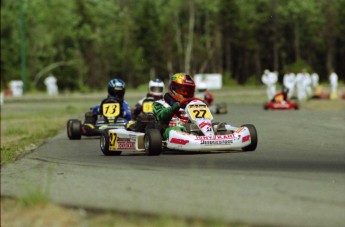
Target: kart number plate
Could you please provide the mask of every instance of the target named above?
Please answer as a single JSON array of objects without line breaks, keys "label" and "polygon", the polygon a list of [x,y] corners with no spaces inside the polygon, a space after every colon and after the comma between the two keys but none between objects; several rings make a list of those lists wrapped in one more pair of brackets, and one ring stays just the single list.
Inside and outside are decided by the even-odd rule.
[{"label": "kart number plate", "polygon": [[204,119],[208,119],[212,120],[213,118],[211,113],[206,105],[189,105],[188,108],[189,115],[191,116],[192,120],[200,119],[200,118]]},{"label": "kart number plate", "polygon": [[103,104],[103,114],[104,116],[109,118],[113,117],[117,117],[120,113],[120,104],[118,103],[107,103]]},{"label": "kart number plate", "polygon": [[117,150],[117,140],[118,136],[117,138],[117,133],[110,132],[109,135],[109,150]]},{"label": "kart number plate", "polygon": [[146,113],[152,113],[153,111],[153,102],[144,102],[143,105],[143,112]]}]

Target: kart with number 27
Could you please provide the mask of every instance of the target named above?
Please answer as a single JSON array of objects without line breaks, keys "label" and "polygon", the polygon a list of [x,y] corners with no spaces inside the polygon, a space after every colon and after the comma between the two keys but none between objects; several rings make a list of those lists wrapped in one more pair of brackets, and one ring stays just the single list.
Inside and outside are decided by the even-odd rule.
[{"label": "kart with number 27", "polygon": [[[147,127],[145,132],[139,132],[129,131],[125,129],[107,129],[103,131],[100,140],[100,147],[104,155],[119,155],[124,151],[134,151],[145,152],[149,155],[159,155],[163,152],[168,150],[209,152],[210,151],[227,151],[234,150],[253,151],[256,149],[258,141],[256,127],[251,124],[245,124],[240,127],[236,127],[224,122],[217,123],[213,122],[213,116],[207,105],[202,101],[198,99],[188,100],[184,112],[188,120],[186,127],[187,131],[170,130],[168,140],[163,140],[162,134],[164,130],[161,125],[156,123],[153,127]],[[171,121],[178,121],[180,118],[175,118]],[[171,124],[176,124],[176,122],[171,122]]]}]

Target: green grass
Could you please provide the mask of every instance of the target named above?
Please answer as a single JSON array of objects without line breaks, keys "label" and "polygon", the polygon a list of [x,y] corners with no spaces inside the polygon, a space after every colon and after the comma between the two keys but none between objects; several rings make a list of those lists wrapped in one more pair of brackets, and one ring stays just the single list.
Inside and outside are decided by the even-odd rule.
[{"label": "green grass", "polygon": [[1,164],[11,162],[31,151],[38,146],[43,143],[46,139],[55,135],[65,127],[67,119],[74,117],[81,118],[83,113],[93,104],[97,103],[96,99],[83,102],[72,100],[69,101],[49,100],[42,99],[37,101],[25,98],[21,100],[12,98],[4,101],[6,102],[1,107]]},{"label": "green grass", "polygon": [[50,201],[46,192],[39,188],[34,188],[36,189],[31,189],[27,191],[27,194],[22,197],[19,198],[19,203],[27,207],[39,205],[44,204],[46,204]]}]

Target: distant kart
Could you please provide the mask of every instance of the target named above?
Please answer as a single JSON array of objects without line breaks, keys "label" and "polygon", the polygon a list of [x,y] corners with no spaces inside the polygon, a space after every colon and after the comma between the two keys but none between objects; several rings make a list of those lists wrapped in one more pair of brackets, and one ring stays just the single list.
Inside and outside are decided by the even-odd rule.
[{"label": "distant kart", "polygon": [[276,110],[284,110],[293,109],[298,110],[300,107],[298,103],[294,101],[290,100],[289,101],[286,97],[286,94],[282,93],[277,93],[272,100],[264,104],[264,109],[267,110],[271,109]]},{"label": "distant kart", "polygon": [[162,137],[163,130],[162,126],[157,123],[150,127],[146,128],[145,132],[139,132],[129,131],[125,129],[107,129],[103,131],[100,140],[100,148],[104,155],[119,155],[124,151],[136,151],[145,152],[149,155],[159,155],[163,152],[169,150],[206,152],[211,151],[225,151],[234,150],[253,151],[256,149],[258,141],[256,127],[251,124],[247,124],[237,127],[231,125],[223,122],[219,123],[212,122],[213,117],[207,105],[202,100],[194,99],[189,102],[184,109],[189,123],[186,124],[187,132],[175,130],[171,130],[169,136],[169,140],[163,140]]},{"label": "distant kart", "polygon": [[223,102],[219,103],[217,103],[214,105],[209,106],[210,111],[215,114],[226,114],[228,112],[227,108],[227,104]]},{"label": "distant kart", "polygon": [[120,102],[114,102],[110,103],[105,103],[99,108],[103,108],[103,116],[99,115],[97,119],[94,119],[93,113],[90,111],[85,113],[85,119],[83,124],[80,119],[69,119],[67,122],[67,134],[69,139],[74,140],[80,140],[82,136],[100,136],[103,130],[108,129],[121,128],[125,128],[126,124],[125,120],[121,117],[119,117],[121,107]]}]

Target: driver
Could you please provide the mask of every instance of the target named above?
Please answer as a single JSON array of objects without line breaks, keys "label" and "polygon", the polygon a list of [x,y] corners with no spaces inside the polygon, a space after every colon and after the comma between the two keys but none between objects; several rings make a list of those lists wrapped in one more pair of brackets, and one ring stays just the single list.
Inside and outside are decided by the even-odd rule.
[{"label": "driver", "polygon": [[125,85],[124,81],[120,79],[115,78],[111,80],[110,80],[107,85],[108,89],[108,97],[103,100],[102,101],[100,105],[97,105],[92,108],[93,117],[94,119],[94,123],[97,119],[97,116],[103,114],[102,112],[102,108],[99,108],[105,103],[110,103],[114,101],[119,101],[121,105],[120,116],[124,118],[125,122],[128,123],[132,118],[131,112],[128,103],[124,100],[125,90]]},{"label": "driver", "polygon": [[270,101],[272,102],[281,103],[285,102],[284,103],[288,101],[288,95],[289,89],[287,87],[283,86],[282,89],[282,91],[276,94],[272,100]]},{"label": "driver", "polygon": [[148,92],[145,97],[140,100],[139,101],[135,106],[132,115],[134,119],[142,112],[143,107],[143,103],[145,99],[149,98],[153,98],[154,101],[156,101],[163,98],[164,84],[165,83],[161,80],[157,78],[150,81],[148,85]]},{"label": "driver", "polygon": [[[164,95],[163,99],[158,101],[154,102],[153,107],[153,113],[157,121],[162,128],[165,129],[163,133],[163,139],[167,139],[169,136],[169,132],[173,129],[175,130],[186,131],[184,126],[188,120],[179,114],[180,108],[184,108],[187,101],[194,97],[195,87],[194,81],[190,75],[183,73],[178,73],[173,75],[170,79],[168,87],[168,92]],[[179,115],[179,117],[176,116]]]}]

